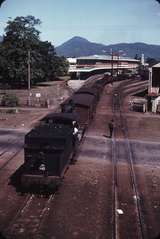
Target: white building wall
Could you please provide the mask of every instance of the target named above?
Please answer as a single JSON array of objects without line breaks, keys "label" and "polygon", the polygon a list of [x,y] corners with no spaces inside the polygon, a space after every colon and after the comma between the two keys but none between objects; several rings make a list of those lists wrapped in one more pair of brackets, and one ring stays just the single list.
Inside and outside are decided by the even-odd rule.
[{"label": "white building wall", "polygon": [[158,97],[152,100],[152,112],[155,113],[156,113],[157,109],[157,105],[159,104],[160,100],[160,96],[158,96]]}]

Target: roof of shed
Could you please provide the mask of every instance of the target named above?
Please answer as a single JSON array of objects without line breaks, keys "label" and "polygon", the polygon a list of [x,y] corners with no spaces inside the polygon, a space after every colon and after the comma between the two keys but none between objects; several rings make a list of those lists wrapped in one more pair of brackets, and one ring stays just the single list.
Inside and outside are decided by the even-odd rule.
[{"label": "roof of shed", "polygon": [[158,63],[154,65],[153,64],[152,68],[160,68],[160,63]]},{"label": "roof of shed", "polygon": [[68,122],[78,120],[78,115],[74,113],[51,113],[47,115],[41,119],[41,121],[45,121],[51,119],[56,122],[59,123]]},{"label": "roof of shed", "polygon": [[95,96],[94,95],[86,94],[75,94],[70,98],[66,100],[66,101],[61,104],[62,105],[68,104],[70,100],[73,100],[74,105],[78,106],[79,105],[85,107],[90,107],[92,105],[95,98]]}]

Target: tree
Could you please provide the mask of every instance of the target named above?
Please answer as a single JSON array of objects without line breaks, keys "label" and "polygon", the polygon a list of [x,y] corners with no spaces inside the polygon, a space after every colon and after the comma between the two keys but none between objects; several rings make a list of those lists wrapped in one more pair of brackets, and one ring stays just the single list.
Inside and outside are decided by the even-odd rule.
[{"label": "tree", "polygon": [[6,0],[0,0],[0,8],[2,4],[2,3]]},{"label": "tree", "polygon": [[140,60],[140,58],[138,54],[136,53],[135,57],[133,57],[135,58],[133,59]]},{"label": "tree", "polygon": [[[2,71],[3,81],[7,82],[13,86],[20,85],[20,86],[28,84],[27,83],[27,62],[28,52],[29,50],[33,52],[32,56],[35,56],[36,49],[39,43],[39,36],[40,32],[39,31],[35,29],[35,25],[39,25],[41,20],[37,19],[36,19],[32,16],[28,16],[26,17],[20,17],[14,18],[16,19],[12,21],[8,21],[8,25],[5,29],[5,35],[2,43],[1,52],[3,58],[3,62],[5,62],[5,68],[3,64],[2,67]],[[34,82],[34,78],[33,76],[33,80]]]},{"label": "tree", "polygon": [[54,65],[56,69],[56,73],[55,71],[56,76],[63,76],[67,74],[69,66],[69,62],[67,61],[65,57],[61,56],[63,57],[60,57],[56,56],[54,60]]},{"label": "tree", "polygon": [[54,48],[50,42],[46,41],[44,42],[40,42],[39,46],[39,50],[41,58],[37,59],[35,63],[36,65],[38,61],[39,63],[39,68],[43,70],[44,74],[44,79],[47,80],[53,80],[53,79],[55,76],[56,68],[54,62],[55,56],[56,58],[56,53]]},{"label": "tree", "polygon": [[153,58],[148,57],[146,60],[146,61],[149,65],[149,67],[151,67],[159,62],[157,61],[159,60],[157,60]]},{"label": "tree", "polygon": [[12,21],[8,21],[8,25],[5,29],[5,35],[2,43],[0,47],[0,62],[1,82],[7,84],[11,85],[13,87],[22,87],[27,86],[27,72],[28,52],[30,52],[31,78],[31,85],[34,85],[39,82],[44,81],[53,80],[57,75],[61,74],[67,70],[67,66],[64,58],[57,58],[54,47],[50,42],[44,41],[46,42],[41,41],[39,36],[40,32],[34,27],[40,25],[40,20],[32,16],[28,16],[26,17],[17,17]]}]

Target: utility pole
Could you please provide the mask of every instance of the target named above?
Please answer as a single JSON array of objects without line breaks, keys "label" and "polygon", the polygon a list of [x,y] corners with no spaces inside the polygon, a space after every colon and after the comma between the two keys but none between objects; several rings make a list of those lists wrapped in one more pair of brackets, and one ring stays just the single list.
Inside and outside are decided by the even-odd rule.
[{"label": "utility pole", "polygon": [[111,48],[111,75],[113,78],[113,50]]},{"label": "utility pole", "polygon": [[30,58],[30,50],[28,50],[28,58],[27,62],[28,66],[28,106],[31,106],[30,92],[31,86],[31,73],[30,60],[31,56]]},{"label": "utility pole", "polygon": [[149,81],[148,94],[152,93],[152,68],[149,68]]},{"label": "utility pole", "polygon": [[[123,51],[124,50],[118,50],[117,55],[117,75],[118,77],[119,71],[121,68],[121,64],[119,64],[120,62],[120,56],[123,55],[121,56],[125,55]],[[119,70],[119,68],[120,68],[120,69]]]},{"label": "utility pole", "polygon": [[118,51],[117,56],[117,77],[119,73],[119,63],[120,51]]}]

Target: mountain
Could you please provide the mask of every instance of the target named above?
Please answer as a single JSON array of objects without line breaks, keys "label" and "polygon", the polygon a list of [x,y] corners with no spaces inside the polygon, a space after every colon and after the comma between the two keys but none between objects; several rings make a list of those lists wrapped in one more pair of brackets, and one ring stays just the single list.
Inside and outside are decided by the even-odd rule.
[{"label": "mountain", "polygon": [[3,41],[3,37],[1,35],[0,37],[0,42],[2,42]]},{"label": "mountain", "polygon": [[143,43],[138,43],[140,42],[134,43],[123,43],[108,45],[100,44],[91,42],[84,38],[76,36],[72,38],[56,48],[56,51],[58,55],[68,57],[76,57],[94,55],[99,55],[110,54],[112,48],[113,52],[115,52],[120,50],[126,55],[124,56],[132,57],[134,58],[136,54],[140,57],[142,53],[145,55],[145,58],[149,57],[151,58],[160,59],[160,45],[154,45]]},{"label": "mountain", "polygon": [[79,37],[76,37],[78,36],[72,38],[55,49],[58,55],[63,55],[67,57],[71,57],[75,56],[76,57],[81,56],[85,56],[89,55],[98,54],[101,52],[102,55],[102,49],[106,48],[105,47],[105,45],[101,44],[93,43],[89,41],[86,39]]}]

